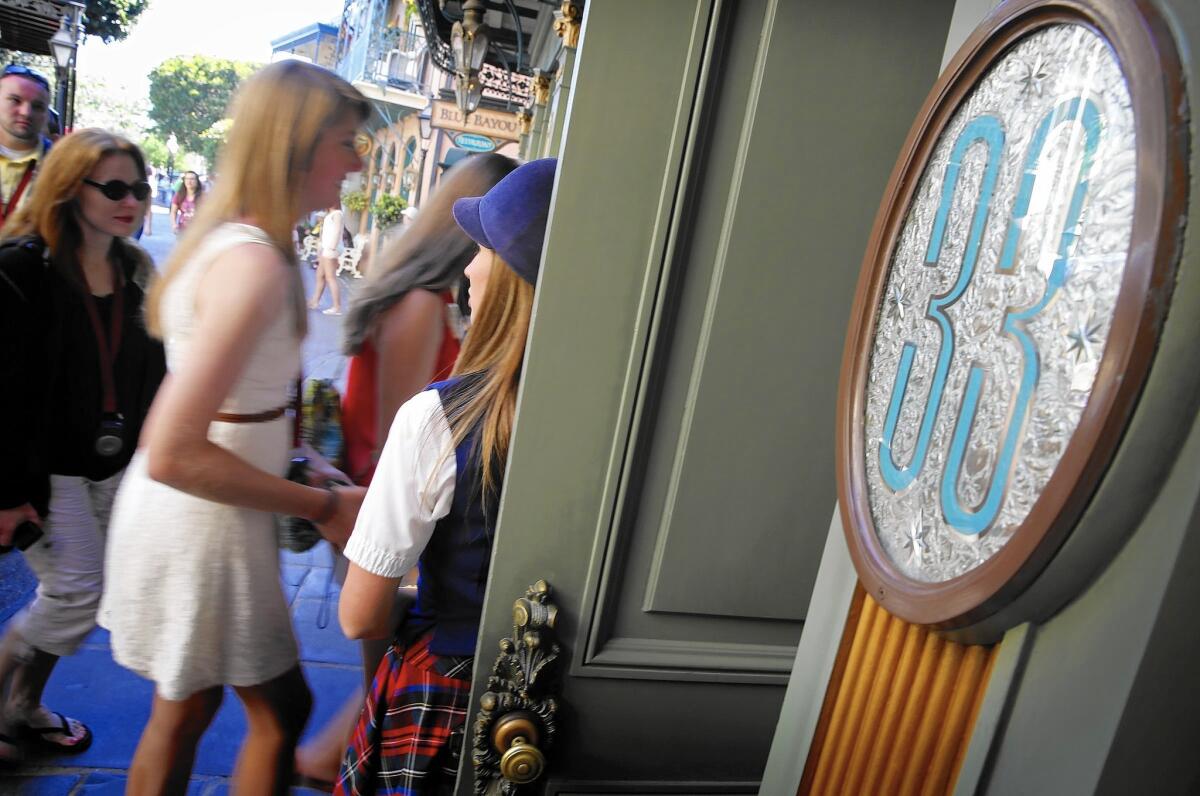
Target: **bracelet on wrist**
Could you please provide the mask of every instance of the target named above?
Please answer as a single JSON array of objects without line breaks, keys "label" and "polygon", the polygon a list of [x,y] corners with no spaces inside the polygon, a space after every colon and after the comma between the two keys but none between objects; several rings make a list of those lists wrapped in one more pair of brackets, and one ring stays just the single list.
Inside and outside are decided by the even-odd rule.
[{"label": "bracelet on wrist", "polygon": [[331,520],[337,512],[339,500],[338,493],[332,488],[326,487],[326,500],[319,514],[308,518],[315,524],[324,524]]}]

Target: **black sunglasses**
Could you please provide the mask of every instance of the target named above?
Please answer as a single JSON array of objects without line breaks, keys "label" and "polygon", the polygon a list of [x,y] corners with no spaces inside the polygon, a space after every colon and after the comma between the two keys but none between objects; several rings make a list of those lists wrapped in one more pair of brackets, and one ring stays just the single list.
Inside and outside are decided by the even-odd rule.
[{"label": "black sunglasses", "polygon": [[49,92],[50,86],[48,79],[39,72],[21,64],[8,64],[0,75],[0,79],[9,76],[18,76],[28,78],[39,84]]},{"label": "black sunglasses", "polygon": [[104,196],[113,201],[119,201],[125,198],[131,192],[136,200],[143,201],[150,195],[151,187],[146,181],[140,181],[130,184],[117,180],[112,180],[105,183],[101,183],[90,179],[83,179],[84,183],[99,189]]}]

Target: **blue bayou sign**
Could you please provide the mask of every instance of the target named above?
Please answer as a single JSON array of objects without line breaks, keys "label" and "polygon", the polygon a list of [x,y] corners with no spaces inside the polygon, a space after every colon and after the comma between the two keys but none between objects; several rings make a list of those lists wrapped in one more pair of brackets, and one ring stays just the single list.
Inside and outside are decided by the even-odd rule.
[{"label": "blue bayou sign", "polygon": [[[1139,125],[1129,79],[1110,36],[1130,36],[1079,11],[1038,17],[1041,0],[1019,0],[999,8],[948,70],[909,142],[879,216],[864,267],[847,347],[839,409],[839,494],[848,541],[862,581],[875,598],[904,619],[945,628],[966,627],[999,610],[996,593],[1019,594],[1006,586],[1053,529],[1060,542],[1081,502],[1071,494],[1094,486],[1103,468],[1087,464],[1089,456],[1110,456],[1125,419],[1108,421],[1114,406],[1131,407],[1149,361],[1132,364],[1133,337],[1158,333],[1139,313],[1156,268],[1157,239],[1135,243],[1135,214],[1164,201],[1163,179],[1140,175]],[[1153,113],[1172,120],[1160,84]],[[1138,39],[1137,48],[1159,58],[1155,47]]]},{"label": "blue bayou sign", "polygon": [[473,133],[464,133],[455,134],[452,139],[455,145],[460,148],[475,152],[488,152],[493,151],[496,147],[495,141],[489,137]]}]

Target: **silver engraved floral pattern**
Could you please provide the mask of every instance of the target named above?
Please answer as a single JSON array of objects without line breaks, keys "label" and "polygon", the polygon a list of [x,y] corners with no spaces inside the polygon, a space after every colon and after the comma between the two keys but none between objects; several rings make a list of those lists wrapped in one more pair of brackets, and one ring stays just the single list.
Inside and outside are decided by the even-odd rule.
[{"label": "silver engraved floral pattern", "polygon": [[1021,526],[1058,465],[1093,388],[1111,324],[1130,245],[1136,164],[1133,114],[1126,82],[1114,54],[1102,37],[1082,25],[1062,24],[1040,29],[1017,42],[985,74],[942,132],[923,174],[893,252],[880,304],[868,375],[865,418],[865,466],[871,513],[881,545],[898,571],[920,582],[942,582],[966,573],[996,554]]}]

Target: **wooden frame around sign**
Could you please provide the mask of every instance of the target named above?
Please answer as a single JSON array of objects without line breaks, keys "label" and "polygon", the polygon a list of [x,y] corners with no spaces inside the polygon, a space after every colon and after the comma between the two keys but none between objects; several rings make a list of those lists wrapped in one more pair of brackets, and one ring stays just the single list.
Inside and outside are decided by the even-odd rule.
[{"label": "wooden frame around sign", "polygon": [[[849,550],[866,591],[892,613],[911,622],[948,630],[965,628],[984,622],[1025,592],[1040,575],[1072,531],[1110,463],[1142,390],[1168,309],[1182,243],[1182,222],[1187,206],[1188,135],[1185,91],[1179,58],[1168,26],[1146,0],[1014,0],[1004,3],[969,38],[940,77],[919,112],[891,176],[868,243],[847,334],[839,386],[836,459],[839,502]],[[894,567],[878,540],[868,501],[864,440],[865,388],[880,303],[894,247],[927,162],[946,124],[989,68],[1020,39],[1046,26],[1063,23],[1085,24],[1110,44],[1128,83],[1134,115],[1137,166],[1132,239],[1111,328],[1093,391],[1061,460],[1021,527],[994,556],[972,571],[943,583],[924,583],[907,578]]]}]

